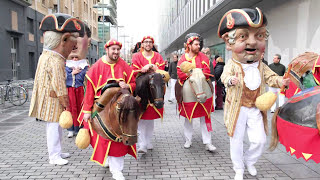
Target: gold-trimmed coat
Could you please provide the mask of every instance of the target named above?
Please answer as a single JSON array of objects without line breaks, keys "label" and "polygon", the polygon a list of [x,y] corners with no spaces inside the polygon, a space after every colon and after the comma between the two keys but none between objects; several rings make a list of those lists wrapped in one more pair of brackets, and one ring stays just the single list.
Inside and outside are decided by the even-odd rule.
[{"label": "gold-trimmed coat", "polygon": [[[225,66],[223,72],[221,76],[221,80],[224,84],[227,89],[226,98],[224,108],[224,122],[227,129],[228,136],[233,136],[242,103],[242,97],[244,82],[244,73],[241,64],[237,62],[232,59],[230,59]],[[266,65],[260,61],[258,68],[260,72],[261,80],[260,90],[259,95],[262,95],[265,91],[265,83],[269,86],[278,88],[282,86],[282,77],[278,75],[274,72]],[[265,131],[268,135],[267,119],[267,115],[266,111],[262,112],[261,111],[263,118]],[[229,86],[229,80],[233,77],[238,77],[239,81],[238,85],[233,86]]]},{"label": "gold-trimmed coat", "polygon": [[44,50],[39,59],[35,76],[31,102],[29,112],[29,116],[38,118],[39,119],[50,122],[59,122],[59,118],[64,108],[68,106],[68,95],[66,85],[65,59],[56,52]]}]

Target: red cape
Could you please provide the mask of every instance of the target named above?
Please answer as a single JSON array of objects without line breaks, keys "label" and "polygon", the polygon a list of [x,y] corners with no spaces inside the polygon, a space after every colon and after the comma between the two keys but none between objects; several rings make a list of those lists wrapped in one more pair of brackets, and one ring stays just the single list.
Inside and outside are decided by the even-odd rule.
[{"label": "red cape", "polygon": [[[142,52],[135,53],[132,58],[132,63],[131,67],[135,72],[135,77],[138,73],[140,69],[141,70],[145,65],[149,64],[153,64],[157,66],[159,70],[164,70],[165,66],[165,62],[164,62],[162,57],[159,53],[152,51],[153,53],[151,59],[147,59],[143,54]],[[150,104],[148,104],[148,106],[145,112],[142,114],[141,119],[146,120],[151,120],[160,118],[163,119],[163,108],[159,109],[156,108]]]},{"label": "red cape", "polygon": [[183,102],[178,104],[178,107],[180,115],[187,118],[190,121],[190,123],[192,118],[196,118],[200,117],[205,116],[206,123],[208,131],[212,131],[211,116],[211,112],[214,112],[214,107],[213,100],[214,96],[211,96],[213,97],[207,99],[205,103],[202,104],[198,102],[189,102],[187,103]]},{"label": "red cape", "polygon": [[[179,78],[179,84],[180,82],[181,86],[188,77],[187,74],[181,71],[180,66],[183,62],[187,61],[196,65],[196,68],[202,68],[204,73],[209,74],[210,74],[210,72],[209,59],[201,52],[200,51],[197,55],[192,58],[190,58],[185,54],[183,54],[178,62],[177,67],[177,74]],[[207,75],[205,75],[207,80],[208,78],[209,80],[209,76]]]},{"label": "red cape", "polygon": [[320,163],[320,137],[319,130],[313,128],[301,126],[284,120],[278,116],[277,117],[277,127],[279,138],[280,143],[284,145],[285,146],[287,151],[291,153],[291,155],[295,155],[298,158],[302,157],[307,161],[311,159],[315,161],[316,163]]},{"label": "red cape", "polygon": [[[125,145],[121,142],[114,142],[110,140],[104,138],[100,136],[94,131],[93,130],[93,135],[92,137],[90,132],[90,143],[93,148],[93,152],[91,157],[90,160],[97,163],[102,166],[104,165],[107,158],[109,156],[119,157],[124,156],[127,154],[133,155],[132,156],[137,159],[136,149],[136,145],[131,146],[127,146]],[[88,124],[89,123],[84,122],[84,128],[89,129]]]},{"label": "red cape", "polygon": [[[88,124],[84,120],[82,123],[83,116],[85,112],[91,112],[95,98],[99,98],[101,94],[101,88],[112,81],[119,81],[121,80],[129,84],[131,92],[133,92],[135,88],[135,78],[133,75],[133,71],[127,63],[120,58],[116,64],[109,64],[106,60],[106,56],[103,56],[90,68],[86,75],[87,79],[88,79],[86,91],[84,99],[84,103],[78,119],[79,122],[84,124],[84,128],[89,129]],[[102,138],[101,136],[97,135],[95,131],[92,131],[93,136],[90,135],[90,140],[91,144],[94,150],[92,154],[91,160],[98,163],[98,164],[103,165],[108,155],[118,157],[128,154],[133,155],[136,159],[136,146],[127,146],[122,143],[114,142],[110,140]]]}]

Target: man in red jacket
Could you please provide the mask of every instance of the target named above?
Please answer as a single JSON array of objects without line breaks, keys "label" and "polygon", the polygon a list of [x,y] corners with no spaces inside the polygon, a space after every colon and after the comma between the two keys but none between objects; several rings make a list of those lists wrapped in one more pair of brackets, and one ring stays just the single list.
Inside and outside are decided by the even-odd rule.
[{"label": "man in red jacket", "polygon": [[[213,97],[209,97],[204,104],[193,102],[183,102],[179,103],[179,109],[180,115],[185,117],[184,130],[186,141],[184,147],[186,148],[190,148],[192,143],[193,125],[193,118],[200,118],[200,123],[202,134],[203,144],[206,144],[205,149],[212,152],[216,150],[216,147],[212,145],[211,134],[212,128],[211,124],[210,113],[214,111],[213,101]],[[198,36],[192,36],[188,38],[187,34],[186,49],[186,53],[182,55],[178,63],[177,68],[177,72],[179,80],[181,86],[189,76],[189,75],[181,71],[180,67],[181,63],[187,61],[193,64],[198,68],[202,68],[204,73],[210,74],[209,60],[204,53],[200,52],[200,40]],[[207,80],[209,79],[209,75],[205,75]]]},{"label": "man in red jacket", "polygon": [[[135,76],[139,72],[146,73],[149,69],[158,70],[156,69],[164,70],[165,66],[165,62],[160,54],[152,50],[154,43],[154,39],[150,36],[146,36],[141,40],[142,46],[140,52],[134,54],[132,58],[132,68],[135,72]],[[163,108],[159,109],[155,108],[156,107],[148,103],[148,107],[141,117],[139,121],[138,128],[139,139],[138,140],[139,149],[138,150],[139,153],[146,153],[148,149],[153,149],[153,145],[151,143],[151,138],[153,134],[154,126],[154,119],[163,118]]]},{"label": "man in red jacket", "polygon": [[[133,75],[133,71],[127,63],[122,59],[119,56],[122,45],[121,43],[115,40],[110,40],[105,44],[106,53],[107,55],[100,58],[89,70],[86,75],[87,80],[87,85],[82,112],[78,120],[84,119],[84,128],[89,129],[87,121],[91,118],[91,113],[93,106],[95,98],[99,98],[101,95],[101,89],[107,84],[115,82],[119,82],[120,87],[128,89],[132,92],[135,88],[135,78]],[[94,149],[91,160],[101,165],[106,167],[109,162],[110,171],[112,174],[114,179],[120,180],[124,179],[122,172],[124,164],[124,155],[129,154],[136,158],[135,146],[127,146],[120,142],[116,142],[103,138],[93,131],[93,136],[90,136],[91,140],[90,139],[91,144]]]}]

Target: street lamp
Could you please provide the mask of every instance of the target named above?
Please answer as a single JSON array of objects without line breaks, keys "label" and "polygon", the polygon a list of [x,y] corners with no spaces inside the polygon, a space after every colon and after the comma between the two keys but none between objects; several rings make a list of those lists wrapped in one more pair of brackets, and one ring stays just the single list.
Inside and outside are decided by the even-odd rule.
[{"label": "street lamp", "polygon": [[117,35],[117,40],[119,40],[118,37],[118,28],[124,28],[124,26],[119,26],[117,23],[115,26],[113,25],[110,27],[116,27]]},{"label": "street lamp", "polygon": [[104,45],[105,43],[105,30],[104,32],[105,24],[105,18],[104,9],[106,8],[110,10],[113,9],[113,6],[106,4],[96,4],[92,6],[94,7],[92,8],[102,8],[103,23],[102,32],[103,30],[103,37],[102,39]]},{"label": "street lamp", "polygon": [[126,46],[125,42],[126,44],[125,38],[130,36],[125,35],[122,35],[123,36],[119,36],[124,38],[123,45],[124,43],[124,54],[125,58],[127,58],[126,55]]}]

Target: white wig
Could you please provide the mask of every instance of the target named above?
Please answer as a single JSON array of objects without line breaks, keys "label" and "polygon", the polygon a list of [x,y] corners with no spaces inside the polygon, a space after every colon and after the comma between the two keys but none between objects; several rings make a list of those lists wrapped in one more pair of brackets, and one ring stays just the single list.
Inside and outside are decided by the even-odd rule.
[{"label": "white wig", "polygon": [[47,49],[51,50],[54,49],[60,44],[62,35],[64,34],[62,33],[51,31],[46,31],[43,36],[44,38],[44,48]]}]

